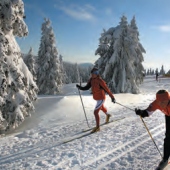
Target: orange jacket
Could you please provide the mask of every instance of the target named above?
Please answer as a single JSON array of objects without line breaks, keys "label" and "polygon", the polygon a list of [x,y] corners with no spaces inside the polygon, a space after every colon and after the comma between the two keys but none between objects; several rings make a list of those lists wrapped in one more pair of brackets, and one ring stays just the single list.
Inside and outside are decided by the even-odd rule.
[{"label": "orange jacket", "polygon": [[[146,110],[150,112],[153,112],[158,109],[158,110],[162,111],[165,115],[170,116],[170,93],[166,92],[167,93],[160,94],[156,94],[156,100],[153,101]],[[167,101],[167,103],[165,107],[163,107],[161,106],[161,102],[164,102],[162,101]]]},{"label": "orange jacket", "polygon": [[87,90],[91,88],[92,90],[93,98],[96,100],[101,100],[106,98],[105,92],[108,93],[111,98],[115,98],[114,97],[113,95],[107,86],[104,80],[102,80],[99,76],[95,78],[90,78],[90,79],[86,85],[87,86],[81,87],[79,88],[82,90]]}]

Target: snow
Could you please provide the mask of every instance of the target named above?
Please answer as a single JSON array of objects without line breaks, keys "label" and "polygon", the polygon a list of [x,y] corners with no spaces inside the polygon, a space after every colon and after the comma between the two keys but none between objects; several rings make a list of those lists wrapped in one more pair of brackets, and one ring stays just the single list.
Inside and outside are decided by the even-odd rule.
[{"label": "snow", "polygon": [[[152,170],[157,166],[161,158],[139,117],[131,110],[129,110],[138,107],[144,110],[155,97],[155,93],[160,89],[165,89],[170,90],[170,78],[161,78],[159,82],[155,82],[155,77],[150,76],[145,78],[143,83],[140,87],[141,94],[132,94],[128,93],[120,94],[115,94],[116,101],[130,108],[130,109],[124,107],[113,103],[108,95],[105,103],[109,112],[112,116],[111,119],[115,119],[118,117],[126,117],[123,119],[101,127],[101,131],[91,135],[64,144],[63,142],[74,137],[82,135],[82,130],[88,128],[83,111],[78,91],[77,90],[75,84],[64,85],[62,91],[59,95],[38,96],[38,100],[34,103],[35,109],[35,113],[32,113],[32,117],[28,117],[22,125],[15,130],[5,135],[1,135],[0,150],[0,169],[5,170],[31,170],[29,169],[38,170],[121,170]],[[144,119],[159,149],[162,154],[163,148],[164,130],[164,116],[160,111],[156,111],[151,117]],[[88,120],[90,127],[95,126],[93,111],[95,104],[96,104],[88,90],[84,92],[81,92]],[[101,123],[105,122],[105,115],[100,111]]]}]

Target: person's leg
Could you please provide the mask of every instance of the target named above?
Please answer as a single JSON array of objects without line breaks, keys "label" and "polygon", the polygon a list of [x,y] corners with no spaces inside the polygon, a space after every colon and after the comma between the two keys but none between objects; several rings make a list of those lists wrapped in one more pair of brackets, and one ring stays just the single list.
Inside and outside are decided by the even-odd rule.
[{"label": "person's leg", "polygon": [[100,111],[102,106],[103,106],[104,100],[97,100],[96,106],[94,112],[96,123],[96,127],[99,127],[100,126],[100,122],[99,111]]},{"label": "person's leg", "polygon": [[164,143],[164,152],[163,159],[168,160],[170,156],[170,116],[165,116],[165,125],[166,129]]},{"label": "person's leg", "polygon": [[[105,100],[104,99],[103,103],[99,109],[100,110],[101,110],[105,113],[106,117],[105,123],[108,123],[111,116],[111,115],[107,113],[107,109],[104,105]],[[100,117],[99,118],[100,120]]]},{"label": "person's leg", "polygon": [[164,145],[164,149],[163,158],[159,164],[157,168],[158,169],[163,169],[168,164],[168,160],[170,155],[170,116],[166,116],[165,114],[165,134]]},{"label": "person's leg", "polygon": [[106,114],[107,114],[107,109],[104,105],[104,103],[103,103],[100,109],[101,110]]},{"label": "person's leg", "polygon": [[94,109],[94,114],[96,122],[96,127],[99,127],[100,125],[100,120],[99,113],[99,109],[95,110]]}]

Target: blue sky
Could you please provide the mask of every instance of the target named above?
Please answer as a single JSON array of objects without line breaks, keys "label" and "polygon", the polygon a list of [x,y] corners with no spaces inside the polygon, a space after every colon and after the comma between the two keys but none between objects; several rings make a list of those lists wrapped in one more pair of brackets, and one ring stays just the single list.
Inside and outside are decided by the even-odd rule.
[{"label": "blue sky", "polygon": [[95,56],[95,51],[98,47],[100,35],[102,32],[103,28],[107,30],[111,27],[115,27],[119,24],[122,14],[126,16],[129,23],[132,18],[135,15],[140,37],[139,35],[140,41],[146,51],[143,64],[145,68],[160,68],[162,64],[167,72],[170,68],[170,12],[169,8],[170,4],[170,0],[47,0],[44,1],[40,0],[23,0],[25,7],[25,11],[26,17],[25,21],[29,30],[29,35],[24,38],[17,39],[17,40],[23,53],[28,53],[30,47],[32,47],[35,55],[37,54],[40,43],[41,33],[41,26],[45,17],[51,20],[56,39],[58,52],[63,55],[63,60],[80,63],[85,62],[90,62],[94,63],[100,56]]}]

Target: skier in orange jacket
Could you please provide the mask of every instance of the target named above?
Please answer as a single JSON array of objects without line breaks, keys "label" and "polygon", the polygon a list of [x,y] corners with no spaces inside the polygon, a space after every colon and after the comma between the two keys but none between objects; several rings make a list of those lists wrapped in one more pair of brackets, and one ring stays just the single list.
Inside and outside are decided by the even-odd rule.
[{"label": "skier in orange jacket", "polygon": [[81,90],[87,90],[91,88],[92,89],[93,99],[97,101],[96,108],[95,106],[94,112],[96,123],[96,127],[92,130],[92,134],[94,132],[100,131],[100,122],[99,111],[102,110],[106,115],[106,123],[108,123],[111,115],[107,113],[107,109],[104,105],[104,104],[106,97],[105,93],[108,93],[114,103],[116,102],[114,97],[113,95],[107,86],[104,80],[99,76],[99,72],[97,68],[95,66],[91,71],[91,77],[89,81],[87,82],[86,86],[83,87],[77,84],[76,86]]},{"label": "skier in orange jacket", "polygon": [[153,112],[157,110],[157,109],[161,111],[165,114],[165,122],[166,126],[165,127],[166,129],[164,143],[164,147],[163,158],[159,164],[157,170],[162,169],[168,164],[168,160],[170,156],[170,93],[168,91],[164,90],[159,90],[156,94],[156,99],[150,104],[148,108],[144,110],[136,109],[135,110],[136,114],[142,117],[146,117],[150,116]]}]

